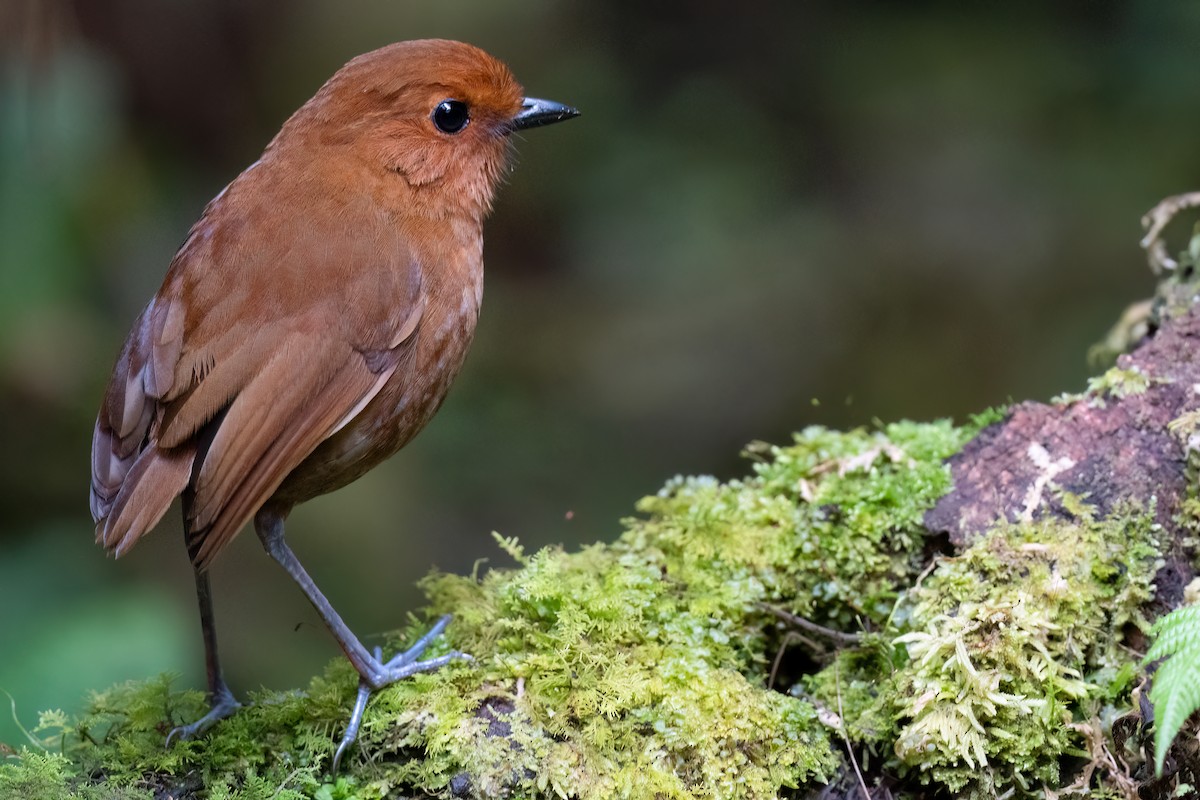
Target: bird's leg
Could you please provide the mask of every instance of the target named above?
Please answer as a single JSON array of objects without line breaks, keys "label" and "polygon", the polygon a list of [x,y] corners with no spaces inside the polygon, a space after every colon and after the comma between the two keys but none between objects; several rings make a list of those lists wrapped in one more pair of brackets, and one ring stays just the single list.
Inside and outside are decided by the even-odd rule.
[{"label": "bird's leg", "polygon": [[219,721],[229,716],[241,706],[225,682],[219,662],[210,584],[208,573],[195,568],[194,572],[204,646],[210,711],[200,719],[188,725],[177,727],[170,732],[167,738],[168,746],[175,738],[188,739],[203,733]]},{"label": "bird's leg", "polygon": [[284,536],[283,515],[267,506],[255,516],[255,529],[268,554],[287,571],[315,608],[360,676],[359,691],[349,725],[335,756],[333,767],[335,774],[342,755],[356,737],[363,712],[372,693],[392,683],[417,673],[436,669],[456,659],[470,659],[466,654],[455,651],[439,657],[422,661],[418,659],[431,642],[441,634],[450,621],[450,616],[443,617],[409,649],[386,662],[382,661],[382,652],[377,648],[374,654],[370,653],[352,632],[316,585],[286,542]]}]

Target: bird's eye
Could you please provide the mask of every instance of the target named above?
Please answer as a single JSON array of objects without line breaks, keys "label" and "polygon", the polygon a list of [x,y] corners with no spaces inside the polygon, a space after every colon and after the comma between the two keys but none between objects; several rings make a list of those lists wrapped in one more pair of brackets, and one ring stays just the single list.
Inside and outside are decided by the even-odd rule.
[{"label": "bird's eye", "polygon": [[447,134],[456,134],[466,127],[470,119],[467,105],[462,101],[451,99],[446,99],[437,105],[431,116],[433,122],[438,129]]}]

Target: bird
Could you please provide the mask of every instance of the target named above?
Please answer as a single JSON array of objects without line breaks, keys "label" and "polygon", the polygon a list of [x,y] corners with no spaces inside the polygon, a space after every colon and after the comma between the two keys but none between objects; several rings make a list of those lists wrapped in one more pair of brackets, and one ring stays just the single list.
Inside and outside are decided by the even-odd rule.
[{"label": "bird", "polygon": [[444,617],[411,649],[385,661],[379,648],[368,651],[313,581],[284,538],[284,522],[295,505],[345,486],[398,451],[432,419],[464,361],[478,320],[483,288],[482,227],[508,166],[514,133],[578,117],[575,107],[526,95],[507,65],[475,46],[446,39],[395,42],[350,60],[284,123],[259,157],[208,203],[170,263],[161,286],[137,318],[118,356],[99,409],[93,435],[90,501],[97,542],[117,558],[127,553],[181,497],[187,551],[193,568],[205,654],[209,712],[197,721],[175,728],[167,739],[197,737],[241,707],[222,676],[208,568],[250,521],[265,549],[306,595],[359,675],[359,693],[333,762],[333,772],[354,739],[371,693],[408,676],[469,656],[456,652],[423,661],[419,657],[450,621]]}]

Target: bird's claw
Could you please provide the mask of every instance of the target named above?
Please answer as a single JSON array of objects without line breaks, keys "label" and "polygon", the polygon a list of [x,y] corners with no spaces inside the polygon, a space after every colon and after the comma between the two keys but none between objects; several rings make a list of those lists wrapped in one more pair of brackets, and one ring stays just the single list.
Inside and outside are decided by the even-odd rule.
[{"label": "bird's claw", "polygon": [[331,765],[331,774],[337,776],[343,755],[356,740],[366,707],[372,694],[378,690],[417,673],[435,670],[455,660],[474,660],[470,655],[456,651],[434,658],[421,661],[417,660],[433,640],[441,634],[452,619],[451,615],[445,615],[410,648],[384,663],[382,659],[382,648],[373,648],[374,663],[370,665],[370,678],[361,675],[355,703],[345,733],[338,746]]},{"label": "bird's claw", "polygon": [[237,701],[230,690],[226,687],[222,686],[220,690],[213,696],[210,711],[201,718],[190,724],[176,727],[168,733],[165,744],[168,748],[176,740],[186,740],[200,736],[220,721],[230,716],[241,707],[241,703]]}]

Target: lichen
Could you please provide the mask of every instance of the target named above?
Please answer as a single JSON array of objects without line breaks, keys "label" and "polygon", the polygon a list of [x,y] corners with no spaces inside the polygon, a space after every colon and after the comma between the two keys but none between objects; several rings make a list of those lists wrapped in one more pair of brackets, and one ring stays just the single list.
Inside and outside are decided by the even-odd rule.
[{"label": "lichen", "polygon": [[[79,720],[49,713],[36,733],[63,757],[26,750],[17,764],[0,766],[0,781],[41,781],[63,798],[84,799],[100,785],[130,792],[164,788],[177,797],[350,800],[391,796],[499,798],[773,798],[841,774],[846,742],[867,767],[950,791],[1015,790],[1054,782],[1062,755],[1084,753],[1083,734],[1069,726],[1089,722],[1102,704],[1127,700],[1130,657],[1118,647],[1120,627],[1143,624],[1137,608],[1148,599],[1157,552],[1152,515],[1133,508],[1096,521],[1079,498],[1062,498],[1078,519],[1001,527],[956,557],[934,560],[921,523],[924,514],[952,485],[945,459],[1002,409],[966,425],[904,423],[843,433],[806,429],[789,446],[752,445],[753,473],[744,479],[678,478],[641,503],[616,540],[570,552],[552,547],[527,556],[513,538],[498,541],[517,566],[477,576],[431,575],[423,584],[430,605],[388,644],[401,648],[443,612],[457,617],[430,655],[455,647],[476,657],[391,686],[374,697],[340,779],[326,773],[355,691],[356,675],[340,658],[302,692],[265,693],[199,740],[162,747],[168,729],[203,712],[201,693],[172,691],[167,677],[98,692]],[[801,640],[778,617],[790,614],[843,636],[842,651],[820,646],[792,665],[778,657]],[[799,682],[792,694],[778,690],[782,681]]]}]

